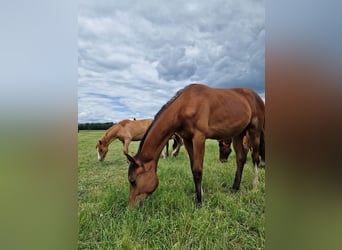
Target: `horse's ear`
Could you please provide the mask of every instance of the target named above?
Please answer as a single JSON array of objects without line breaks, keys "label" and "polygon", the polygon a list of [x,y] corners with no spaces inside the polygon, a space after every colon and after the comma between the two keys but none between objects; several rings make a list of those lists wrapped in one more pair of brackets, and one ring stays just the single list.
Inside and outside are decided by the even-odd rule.
[{"label": "horse's ear", "polygon": [[133,164],[137,166],[138,166],[137,162],[136,161],[133,157],[126,153],[124,153],[127,158],[128,161]]}]

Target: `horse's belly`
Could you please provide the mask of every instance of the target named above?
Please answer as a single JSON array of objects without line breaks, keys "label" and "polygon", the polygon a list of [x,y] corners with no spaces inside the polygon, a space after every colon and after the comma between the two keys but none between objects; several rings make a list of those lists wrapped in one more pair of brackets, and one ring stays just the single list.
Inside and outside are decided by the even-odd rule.
[{"label": "horse's belly", "polygon": [[245,127],[241,126],[239,126],[237,127],[214,128],[208,128],[207,134],[206,137],[212,139],[218,139],[231,138],[237,135],[238,135],[244,131]]},{"label": "horse's belly", "polygon": [[243,103],[233,109],[228,109],[229,111],[222,109],[217,109],[210,114],[207,125],[207,138],[218,139],[231,138],[240,134],[244,131],[249,124],[251,120],[252,113],[249,107]]},{"label": "horse's belly", "polygon": [[143,137],[143,133],[142,135],[134,136],[132,139],[132,141],[140,141]]}]

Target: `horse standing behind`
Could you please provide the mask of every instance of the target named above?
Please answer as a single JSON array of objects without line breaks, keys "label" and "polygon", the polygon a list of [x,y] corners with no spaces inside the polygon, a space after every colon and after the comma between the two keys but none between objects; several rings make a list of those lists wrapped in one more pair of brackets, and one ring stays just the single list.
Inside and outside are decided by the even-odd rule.
[{"label": "horse standing behind", "polygon": [[227,162],[229,156],[232,150],[231,149],[232,138],[227,138],[229,139],[222,139],[218,140],[219,148],[219,159],[221,163]]},{"label": "horse standing behind", "polygon": [[[218,140],[219,148],[219,159],[221,163],[227,162],[229,156],[232,150],[231,149],[232,138],[227,138],[229,139],[222,139]],[[243,147],[246,153],[247,154],[249,150],[252,150],[251,143],[250,145],[249,136],[247,132],[246,134],[243,138]]]},{"label": "horse standing behind", "polygon": [[[132,120],[125,119],[114,125],[106,131],[102,137],[96,145],[96,147],[98,154],[98,160],[103,161],[108,151],[109,146],[115,139],[119,139],[123,144],[123,150],[124,154],[128,154],[128,148],[131,141],[139,141],[141,140],[149,125],[152,123],[153,119],[148,119],[136,120],[135,118]],[[182,144],[182,140],[180,136],[175,134],[169,138],[174,140],[173,149],[171,156],[177,156],[179,151]],[[166,146],[166,158],[168,155],[168,141]]]},{"label": "horse standing behind", "polygon": [[[231,149],[232,138],[227,138],[229,139],[222,139],[218,140],[219,148],[219,159],[221,163],[227,162],[229,156],[232,150]],[[264,168],[266,167],[265,158],[265,144],[264,133],[265,132],[261,133],[260,144],[259,148],[260,160],[260,164],[259,166]],[[247,131],[245,135],[243,138],[243,147],[247,155],[248,152],[253,150],[250,140],[248,132]]]},{"label": "horse standing behind", "polygon": [[108,151],[109,144],[113,142],[115,139],[119,139],[123,144],[123,151],[126,155],[128,152],[128,148],[131,141],[140,141],[143,137],[149,125],[152,123],[153,119],[149,119],[135,120],[124,119],[106,130],[104,134],[101,138],[96,145],[96,147],[98,154],[98,160],[103,161]]},{"label": "horse standing behind", "polygon": [[125,155],[130,162],[128,173],[128,179],[130,184],[129,199],[129,205],[132,205],[145,199],[147,195],[153,194],[159,183],[157,172],[157,166],[160,154],[165,144],[172,134],[176,132],[183,138],[184,144],[188,153],[195,186],[196,196],[196,203],[199,207],[202,201],[202,181],[203,163],[205,147],[205,142],[207,138],[216,139],[222,139],[233,138],[233,144],[236,155],[236,160],[237,168],[233,185],[231,190],[235,191],[239,190],[244,165],[246,161],[246,154],[242,143],[244,134],[248,131],[253,149],[252,156],[254,167],[254,184],[257,185],[258,181],[258,173],[260,136],[263,131],[264,123],[264,114],[265,110],[263,101],[256,93],[251,90],[246,88],[226,89],[217,89],[199,84],[191,84],[180,91],[157,113],[153,122],[149,127],[140,143],[138,151],[135,156]]}]

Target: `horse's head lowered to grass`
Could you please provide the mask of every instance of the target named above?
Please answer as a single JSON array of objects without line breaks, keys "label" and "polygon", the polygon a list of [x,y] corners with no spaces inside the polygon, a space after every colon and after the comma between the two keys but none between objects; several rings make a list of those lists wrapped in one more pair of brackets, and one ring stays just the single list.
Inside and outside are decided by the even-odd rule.
[{"label": "horse's head lowered to grass", "polygon": [[156,166],[154,166],[155,162],[153,161],[148,162],[144,163],[138,159],[133,156],[126,154],[126,156],[130,163],[128,173],[128,179],[130,184],[129,205],[133,205],[135,203],[139,203],[145,199],[147,195],[152,194],[158,186],[159,182],[158,177],[156,173]]},{"label": "horse's head lowered to grass", "polygon": [[98,159],[99,161],[103,161],[108,151],[108,145],[104,144],[100,139],[96,145],[96,147],[98,154]]},{"label": "horse's head lowered to grass", "polygon": [[228,139],[222,139],[218,140],[219,146],[219,159],[221,163],[227,162],[229,156],[232,150],[231,149],[231,145],[232,139],[230,138]]}]

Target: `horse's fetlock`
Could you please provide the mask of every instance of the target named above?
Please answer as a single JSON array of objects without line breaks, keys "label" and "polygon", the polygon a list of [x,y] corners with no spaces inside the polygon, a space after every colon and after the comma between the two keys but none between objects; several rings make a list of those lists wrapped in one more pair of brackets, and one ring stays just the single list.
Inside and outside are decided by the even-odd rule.
[{"label": "horse's fetlock", "polygon": [[202,177],[202,170],[194,170],[193,173],[193,177],[196,179],[201,179]]}]

